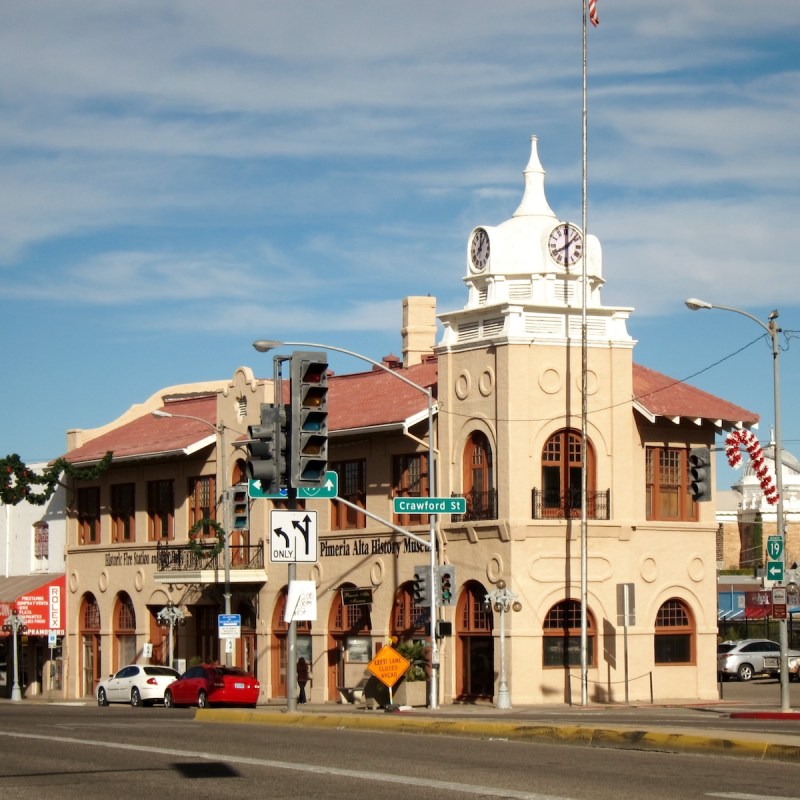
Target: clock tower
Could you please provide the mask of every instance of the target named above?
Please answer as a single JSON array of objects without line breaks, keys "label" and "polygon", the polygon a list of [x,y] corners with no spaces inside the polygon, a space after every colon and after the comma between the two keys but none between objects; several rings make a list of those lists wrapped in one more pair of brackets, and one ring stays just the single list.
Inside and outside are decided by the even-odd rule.
[{"label": "clock tower", "polygon": [[[511,218],[497,225],[479,224],[468,234],[465,253],[467,303],[462,309],[439,315],[445,329],[437,350],[440,370],[440,437],[454,463],[462,462],[473,435],[485,436],[485,446],[492,454],[491,478],[502,491],[497,491],[499,519],[531,518],[531,489],[543,486],[541,455],[555,431],[581,429],[582,353],[583,310],[586,305],[587,385],[593,453],[593,475],[600,485],[612,485],[616,468],[611,455],[619,445],[628,453],[634,432],[631,414],[633,341],[625,327],[631,308],[603,307],[600,296],[603,285],[601,246],[595,235],[586,236],[577,224],[560,219],[547,203],[536,137],[531,137],[531,155],[525,168],[523,198]],[[462,477],[454,470],[445,492],[463,493],[472,490],[466,468]]]}]

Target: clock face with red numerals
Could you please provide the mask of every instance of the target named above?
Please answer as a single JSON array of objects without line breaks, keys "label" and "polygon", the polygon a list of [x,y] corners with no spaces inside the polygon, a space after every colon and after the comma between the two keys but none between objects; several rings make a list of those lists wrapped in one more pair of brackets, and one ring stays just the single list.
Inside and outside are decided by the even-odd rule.
[{"label": "clock face with red numerals", "polygon": [[551,258],[561,266],[568,268],[576,264],[581,258],[583,254],[583,240],[581,232],[577,227],[569,223],[560,223],[550,233],[548,239],[548,247]]},{"label": "clock face with red numerals", "polygon": [[473,235],[470,246],[470,255],[471,265],[474,270],[479,272],[484,270],[488,263],[490,252],[490,246],[489,237],[487,231],[482,228],[477,228]]}]

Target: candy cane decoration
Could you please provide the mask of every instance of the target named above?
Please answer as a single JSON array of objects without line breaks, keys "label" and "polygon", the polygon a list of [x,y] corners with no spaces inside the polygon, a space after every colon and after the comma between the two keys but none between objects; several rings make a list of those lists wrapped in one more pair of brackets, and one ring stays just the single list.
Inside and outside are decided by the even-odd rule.
[{"label": "candy cane decoration", "polygon": [[[744,446],[748,453],[768,504],[775,505],[778,501],[779,496],[765,461],[762,449],[755,435],[748,431],[738,430],[732,432],[726,439],[725,449],[728,462],[731,467],[737,467],[741,464],[742,458],[739,445]],[[776,469],[780,467],[776,463]]]}]

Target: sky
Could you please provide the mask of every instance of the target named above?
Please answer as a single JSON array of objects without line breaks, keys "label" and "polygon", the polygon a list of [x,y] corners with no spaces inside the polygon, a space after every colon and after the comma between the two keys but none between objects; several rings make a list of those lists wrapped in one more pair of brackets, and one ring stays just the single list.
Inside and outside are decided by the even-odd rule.
[{"label": "sky", "polygon": [[[548,203],[561,220],[581,220],[582,104],[582,8],[580,0],[403,0],[227,0],[69,0],[5,0],[0,7],[0,301],[5,391],[0,402],[0,454],[18,453],[27,463],[56,457],[66,451],[66,430],[104,425],[166,385],[228,378],[243,364],[270,378],[273,360],[250,347],[255,338],[320,341],[377,358],[401,351],[401,301],[407,295],[434,295],[439,313],[465,306],[466,240],[473,227],[509,219],[521,200],[531,135],[537,135]],[[800,7],[795,0],[675,0],[660,4],[629,0],[598,0],[599,26],[588,30],[588,228],[603,246],[603,305],[630,307],[635,360],[762,415],[758,438],[766,444],[773,421],[773,358],[763,329],[740,314],[717,310],[689,313],[683,301],[691,296],[746,311],[762,321],[779,309],[781,430],[784,447],[799,455],[800,323],[797,229],[800,206]],[[331,366],[338,373],[360,370],[365,364],[331,352]],[[738,476],[719,459],[719,485],[726,489]]]}]

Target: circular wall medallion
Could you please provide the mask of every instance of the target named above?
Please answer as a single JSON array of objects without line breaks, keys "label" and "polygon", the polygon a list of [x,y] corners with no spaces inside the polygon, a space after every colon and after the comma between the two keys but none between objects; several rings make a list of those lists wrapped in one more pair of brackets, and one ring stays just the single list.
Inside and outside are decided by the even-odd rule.
[{"label": "circular wall medallion", "polygon": [[471,379],[470,375],[467,371],[463,371],[458,377],[455,382],[454,390],[457,397],[462,400],[466,399],[469,394],[471,387]]},{"label": "circular wall medallion", "polygon": [[383,583],[385,572],[385,566],[383,561],[379,559],[374,562],[370,569],[370,579],[373,587],[377,587]]},{"label": "circular wall medallion", "polygon": [[549,368],[542,371],[539,376],[539,384],[541,389],[548,394],[554,394],[560,390],[562,383],[561,374],[555,369]]},{"label": "circular wall medallion", "polygon": [[490,556],[487,562],[486,573],[488,580],[493,584],[503,576],[503,561],[501,556],[497,554]]},{"label": "circular wall medallion", "polygon": [[77,571],[72,571],[69,578],[69,588],[72,593],[74,593],[77,591],[79,583],[79,577]]},{"label": "circular wall medallion", "polygon": [[491,395],[494,389],[495,381],[494,371],[490,368],[486,368],[479,379],[479,391],[485,398]]},{"label": "circular wall medallion", "polygon": [[[587,370],[586,374],[587,394],[590,395],[597,394],[599,383],[596,373],[591,370]],[[579,373],[576,377],[576,386],[580,391],[582,388],[582,377]]]},{"label": "circular wall medallion", "polygon": [[706,573],[704,561],[700,556],[696,555],[690,557],[688,564],[688,573],[691,580],[695,582],[701,582],[704,578]]},{"label": "circular wall medallion", "polygon": [[98,580],[98,586],[101,592],[105,592],[107,590],[109,582],[109,576],[107,570],[104,569],[100,574]]},{"label": "circular wall medallion", "polygon": [[640,574],[643,580],[649,583],[651,583],[656,580],[657,574],[657,567],[655,559],[650,556],[644,556],[640,562]]},{"label": "circular wall medallion", "polygon": [[141,592],[143,588],[145,579],[143,568],[139,568],[136,572],[134,578],[134,586],[137,592]]}]

